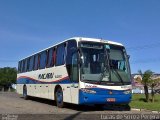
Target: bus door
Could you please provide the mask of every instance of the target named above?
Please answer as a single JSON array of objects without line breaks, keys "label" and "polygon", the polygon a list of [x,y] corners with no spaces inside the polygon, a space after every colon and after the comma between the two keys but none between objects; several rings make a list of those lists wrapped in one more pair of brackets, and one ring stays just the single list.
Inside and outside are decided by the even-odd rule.
[{"label": "bus door", "polygon": [[71,103],[73,103],[78,104],[79,96],[79,81],[78,77],[79,79],[78,74],[78,57],[77,46],[77,42],[75,40],[72,40],[68,41],[67,45],[67,49],[66,64],[67,71],[70,79],[70,84],[67,85],[67,90],[70,94],[70,99]]},{"label": "bus door", "polygon": [[78,72],[79,74],[78,67],[78,53],[76,52],[72,54],[72,63],[71,67],[72,65],[71,70],[71,77],[70,75],[71,81],[70,91],[71,95],[71,102],[77,104],[75,103],[79,104],[78,103],[79,98],[78,100],[79,94],[79,81]]}]

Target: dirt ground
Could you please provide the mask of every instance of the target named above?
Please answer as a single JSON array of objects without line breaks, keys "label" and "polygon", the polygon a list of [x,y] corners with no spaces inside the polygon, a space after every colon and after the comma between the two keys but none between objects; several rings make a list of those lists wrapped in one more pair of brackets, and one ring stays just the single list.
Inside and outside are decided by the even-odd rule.
[{"label": "dirt ground", "polygon": [[[56,120],[62,119],[66,120],[75,119],[81,119],[79,120],[88,119],[108,119],[112,118],[119,119],[123,118],[124,119],[127,117],[133,117],[132,115],[137,115],[137,119],[140,115],[145,114],[151,114],[150,112],[132,111],[125,111],[117,109],[112,109],[112,110],[107,108],[99,109],[93,106],[84,106],[69,104],[67,104],[65,108],[57,108],[54,102],[55,101],[43,99],[31,97],[30,98],[29,100],[24,100],[22,96],[14,92],[0,92],[0,111],[1,117],[0,115],[0,120],[7,120],[4,118],[14,118],[15,120],[19,119],[32,120],[30,119],[36,120],[43,119],[47,120],[47,119],[51,120],[58,119]],[[130,115],[131,113],[131,116],[126,116],[129,115]]]}]

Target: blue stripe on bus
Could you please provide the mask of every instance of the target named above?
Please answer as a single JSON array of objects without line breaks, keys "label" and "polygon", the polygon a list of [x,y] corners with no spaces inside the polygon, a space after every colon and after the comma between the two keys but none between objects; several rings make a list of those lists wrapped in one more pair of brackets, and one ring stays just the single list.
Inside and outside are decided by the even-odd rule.
[{"label": "blue stripe on bus", "polygon": [[[90,90],[93,90],[97,92],[95,94],[91,93],[87,93],[82,91],[83,90],[79,90],[79,104],[128,104],[131,100],[132,95],[130,94],[124,94],[124,90],[112,90],[112,94],[109,94],[109,93],[111,90],[100,88],[90,88]],[[109,102],[108,103],[107,98],[115,98],[115,102]]]},{"label": "blue stripe on bus", "polygon": [[56,83],[60,84],[58,83],[67,84],[71,83],[71,80],[70,82],[69,77],[66,77],[55,81],[47,82],[47,80],[45,81],[41,81],[25,76],[21,76],[23,77],[19,77],[17,80],[17,84],[58,84]]}]

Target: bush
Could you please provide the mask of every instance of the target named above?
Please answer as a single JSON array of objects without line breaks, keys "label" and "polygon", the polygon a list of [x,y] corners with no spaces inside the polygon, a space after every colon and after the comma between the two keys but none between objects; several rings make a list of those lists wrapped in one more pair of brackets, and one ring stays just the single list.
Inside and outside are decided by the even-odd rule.
[{"label": "bush", "polygon": [[17,69],[16,68],[4,67],[5,68],[0,68],[0,90],[1,92],[3,88],[5,91],[8,90],[9,87],[11,87],[11,84],[16,83],[17,75]]}]

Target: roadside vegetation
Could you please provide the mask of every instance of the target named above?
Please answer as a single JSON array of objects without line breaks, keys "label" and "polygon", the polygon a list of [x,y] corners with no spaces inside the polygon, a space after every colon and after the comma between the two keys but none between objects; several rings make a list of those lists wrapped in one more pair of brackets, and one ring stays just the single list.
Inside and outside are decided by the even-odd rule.
[{"label": "roadside vegetation", "polygon": [[151,101],[154,102],[155,102],[155,88],[159,86],[160,84],[160,78],[154,78],[153,76],[154,74],[152,73],[155,73],[150,70],[146,70],[143,74],[141,70],[138,71],[138,72],[141,76],[142,77],[137,77],[136,80],[137,82],[141,83],[144,87],[145,101],[148,102],[149,102],[149,98],[150,100],[149,95],[148,89],[150,86],[151,90],[151,97],[152,97]]},{"label": "roadside vegetation", "polygon": [[[160,84],[160,78],[158,78],[154,77],[154,72],[150,71],[152,70],[147,70],[143,73],[140,69],[138,72],[140,76],[136,78],[136,82],[138,82],[143,85],[144,89],[144,94],[133,94],[132,98],[132,102],[130,104],[131,107],[134,108],[145,109],[149,110],[153,110],[160,111],[160,94],[156,94],[155,92],[155,88],[159,86]],[[151,88],[151,92],[149,95],[148,89]]]},{"label": "roadside vegetation", "polygon": [[133,94],[132,96],[132,100],[130,104],[131,109],[132,108],[143,109],[154,111],[160,111],[160,94],[155,94],[155,102],[150,102],[153,100],[151,99],[150,98],[148,102],[146,102],[146,99],[145,94]]},{"label": "roadside vegetation", "polygon": [[16,68],[4,67],[5,68],[0,68],[0,91],[6,91],[10,90],[11,86],[11,85],[16,83],[17,75],[17,69]]}]

